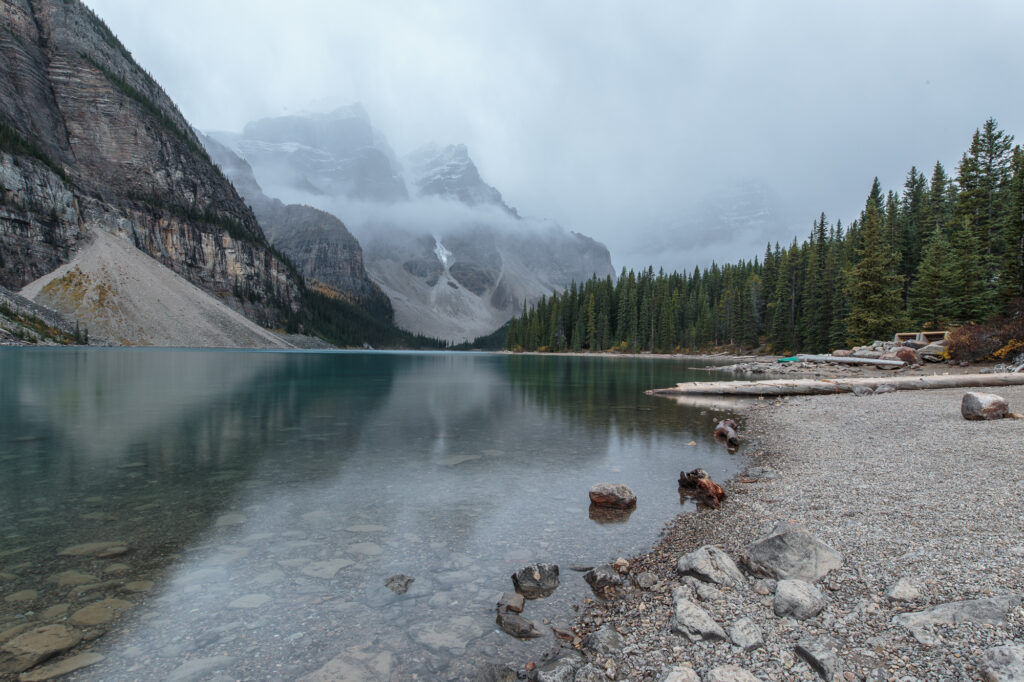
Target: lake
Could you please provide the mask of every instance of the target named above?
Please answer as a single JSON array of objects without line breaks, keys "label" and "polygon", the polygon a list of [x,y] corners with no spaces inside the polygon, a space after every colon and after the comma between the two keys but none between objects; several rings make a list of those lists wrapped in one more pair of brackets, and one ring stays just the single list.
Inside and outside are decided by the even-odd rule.
[{"label": "lake", "polygon": [[[594,565],[647,550],[666,522],[688,507],[676,491],[679,472],[700,466],[720,481],[741,470],[744,462],[710,437],[716,412],[643,395],[644,389],[713,378],[679,359],[521,356],[463,353],[347,352],[257,352],[205,350],[4,348],[0,361],[0,630],[51,623],[72,624],[87,640],[73,651],[98,651],[106,658],[70,679],[301,679],[460,679],[487,661],[526,663],[554,646],[545,620],[566,625],[590,589],[570,565]],[[539,639],[520,642],[495,626],[495,602],[514,571],[532,562],[557,563],[562,583],[550,598],[528,601],[524,612],[545,634]],[[590,517],[588,489],[596,482],[626,483],[638,494],[638,508],[626,517]],[[387,578],[400,572],[415,579],[401,596],[384,587]]]}]

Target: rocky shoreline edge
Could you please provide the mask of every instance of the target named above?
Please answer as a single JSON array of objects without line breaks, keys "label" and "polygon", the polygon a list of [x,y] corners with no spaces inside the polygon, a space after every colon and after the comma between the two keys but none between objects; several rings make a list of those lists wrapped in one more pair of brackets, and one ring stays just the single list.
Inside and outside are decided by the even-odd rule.
[{"label": "rocky shoreline edge", "polygon": [[[492,664],[481,670],[478,680],[528,679],[543,682],[591,682],[628,679],[655,682],[747,682],[751,680],[1024,680],[1024,473],[1020,468],[1024,431],[1020,421],[968,422],[958,413],[963,390],[947,389],[856,398],[853,394],[756,402],[745,414],[747,471],[724,484],[730,496],[720,509],[703,508],[670,521],[653,550],[630,559],[621,584],[585,600],[561,647],[520,668]],[[1024,404],[1024,386],[1000,390],[1016,410]]]}]

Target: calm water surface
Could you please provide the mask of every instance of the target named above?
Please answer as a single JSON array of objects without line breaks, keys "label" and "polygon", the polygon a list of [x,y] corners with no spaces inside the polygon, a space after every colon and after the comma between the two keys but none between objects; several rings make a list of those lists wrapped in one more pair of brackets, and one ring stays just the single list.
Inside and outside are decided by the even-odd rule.
[{"label": "calm water surface", "polygon": [[[548,599],[528,602],[524,616],[568,624],[572,606],[590,593],[572,564],[593,565],[649,548],[665,522],[684,509],[675,485],[680,471],[702,466],[717,480],[733,475],[743,463],[710,438],[713,412],[642,395],[647,388],[712,378],[681,361],[427,353],[301,353],[153,350],[2,349],[0,361],[0,632],[22,624],[72,621],[91,641],[75,649],[101,652],[107,659],[74,675],[74,679],[295,679],[320,671],[312,679],[463,679],[484,661],[526,662],[552,647],[552,635],[521,643],[494,625],[494,603],[515,569],[537,560],[561,565],[561,587]],[[637,511],[615,523],[590,517],[587,491],[596,482],[626,482],[639,496]],[[74,614],[103,598],[123,600],[124,613],[107,623]],[[401,597],[384,588],[385,579],[400,572],[416,579]]]}]

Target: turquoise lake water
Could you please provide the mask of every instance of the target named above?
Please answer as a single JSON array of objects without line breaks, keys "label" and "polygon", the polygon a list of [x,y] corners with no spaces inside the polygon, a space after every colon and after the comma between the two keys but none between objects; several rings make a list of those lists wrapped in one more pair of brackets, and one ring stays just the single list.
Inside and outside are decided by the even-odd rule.
[{"label": "turquoise lake water", "polygon": [[[344,679],[463,679],[484,661],[526,662],[553,646],[551,633],[527,643],[512,639],[494,625],[494,603],[516,569],[535,561],[559,563],[562,584],[550,598],[528,602],[524,617],[568,624],[574,604],[591,593],[572,565],[593,565],[648,549],[665,523],[686,508],[676,489],[679,472],[700,466],[722,481],[744,465],[710,437],[716,412],[643,395],[644,389],[713,378],[680,360],[521,356],[455,353],[295,352],[7,348],[0,352],[0,629],[63,621],[95,602],[117,598],[110,622],[74,624],[88,639],[73,651],[99,651],[106,659],[69,679],[296,679],[317,671]],[[638,508],[627,518],[591,519],[587,490],[596,482],[625,482],[638,494]],[[395,595],[383,583],[396,572],[416,578],[405,595]]]}]

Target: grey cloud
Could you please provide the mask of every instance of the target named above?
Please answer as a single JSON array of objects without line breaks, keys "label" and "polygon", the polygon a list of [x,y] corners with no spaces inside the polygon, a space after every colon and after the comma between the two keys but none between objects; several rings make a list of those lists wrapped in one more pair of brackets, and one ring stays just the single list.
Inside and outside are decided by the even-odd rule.
[{"label": "grey cloud", "polygon": [[[1024,5],[1007,2],[702,3],[538,2],[268,2],[233,0],[141,3],[130,0],[88,0],[200,129],[240,130],[245,122],[261,117],[361,102],[400,156],[427,142],[465,142],[485,179],[524,215],[545,216],[607,243],[617,266],[679,268],[761,254],[767,240],[786,242],[805,235],[819,211],[846,221],[855,216],[875,174],[887,188],[899,188],[911,164],[928,170],[939,159],[952,171],[974,128],[991,114],[1010,132],[1024,135],[1024,97],[1018,30],[1024,19]],[[773,224],[751,230],[718,228],[716,239],[707,239],[712,226],[697,220],[708,198],[752,178],[779,197]]]}]

